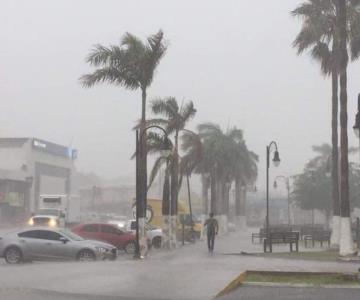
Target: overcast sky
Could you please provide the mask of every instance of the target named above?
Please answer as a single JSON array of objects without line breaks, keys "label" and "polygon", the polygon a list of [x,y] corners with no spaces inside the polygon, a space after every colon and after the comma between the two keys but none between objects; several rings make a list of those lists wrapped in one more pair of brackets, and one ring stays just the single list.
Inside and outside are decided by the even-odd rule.
[{"label": "overcast sky", "polygon": [[[118,87],[104,85],[84,90],[77,81],[80,76],[92,70],[83,60],[96,42],[105,45],[118,43],[122,35],[127,31],[144,38],[162,28],[169,43],[168,52],[160,64],[152,86],[148,92],[149,98],[161,96],[174,96],[179,100],[193,100],[198,111],[196,117],[188,127],[194,128],[199,122],[210,121],[220,123],[223,127],[238,126],[244,130],[248,147],[260,155],[258,187],[264,188],[265,147],[272,139],[278,142],[282,163],[278,169],[270,169],[273,175],[290,175],[300,172],[305,162],[312,156],[311,145],[330,142],[330,81],[321,75],[317,64],[306,55],[298,57],[291,44],[300,27],[300,21],[292,18],[288,13],[302,1],[295,0],[257,1],[229,0],[225,1],[195,0],[168,1],[142,0],[51,0],[1,0],[0,21],[0,133],[2,137],[23,136],[36,137],[66,145],[71,145],[79,150],[78,169],[87,172],[93,171],[106,178],[133,175],[134,164],[129,159],[134,149],[134,133],[131,129],[140,115],[140,92],[130,92]],[[349,68],[349,140],[351,146],[358,143],[351,130],[354,120],[360,74],[358,61]]]}]

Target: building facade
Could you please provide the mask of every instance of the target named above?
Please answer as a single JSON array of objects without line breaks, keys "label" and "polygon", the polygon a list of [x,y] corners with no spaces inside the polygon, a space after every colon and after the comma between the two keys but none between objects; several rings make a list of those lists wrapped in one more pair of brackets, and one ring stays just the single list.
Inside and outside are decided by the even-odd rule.
[{"label": "building facade", "polygon": [[66,194],[68,195],[76,193],[76,187],[72,187],[72,175],[75,170],[74,162],[77,157],[77,151],[74,149],[39,139],[35,138],[0,138],[0,223],[5,222],[15,222],[23,218],[27,218],[30,214],[38,209],[38,203],[39,195],[44,194]]}]

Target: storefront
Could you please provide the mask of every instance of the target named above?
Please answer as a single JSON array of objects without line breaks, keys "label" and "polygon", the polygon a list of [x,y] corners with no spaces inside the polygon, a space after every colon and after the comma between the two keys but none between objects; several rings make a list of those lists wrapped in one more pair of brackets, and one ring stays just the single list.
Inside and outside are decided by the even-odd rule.
[{"label": "storefront", "polygon": [[38,209],[38,203],[39,195],[44,194],[77,194],[76,188],[72,184],[72,175],[75,169],[74,162],[77,157],[77,151],[74,149],[46,141],[34,138],[0,138],[0,223],[5,220],[17,219],[21,219],[24,214],[26,218]]}]

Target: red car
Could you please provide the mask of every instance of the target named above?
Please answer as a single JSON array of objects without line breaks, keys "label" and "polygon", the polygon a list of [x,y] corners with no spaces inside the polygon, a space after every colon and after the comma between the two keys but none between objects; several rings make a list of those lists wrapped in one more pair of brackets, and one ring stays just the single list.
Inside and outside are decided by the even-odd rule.
[{"label": "red car", "polygon": [[91,239],[106,242],[115,246],[119,249],[131,254],[135,252],[136,244],[136,239],[135,235],[131,232],[125,232],[121,230],[114,225],[102,223],[87,223],[85,224],[81,224],[73,227],[71,230],[78,235],[86,239]]}]

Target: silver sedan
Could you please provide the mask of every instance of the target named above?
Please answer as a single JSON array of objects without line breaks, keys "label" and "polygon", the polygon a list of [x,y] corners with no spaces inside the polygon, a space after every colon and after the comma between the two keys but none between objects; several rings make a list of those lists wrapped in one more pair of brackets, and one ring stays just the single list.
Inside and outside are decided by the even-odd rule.
[{"label": "silver sedan", "polygon": [[6,262],[12,264],[19,263],[24,261],[39,260],[69,260],[90,261],[108,259],[116,259],[117,255],[117,249],[112,245],[98,241],[86,240],[66,229],[60,228],[34,228],[30,228],[14,231],[0,236],[0,257],[5,258]]}]

